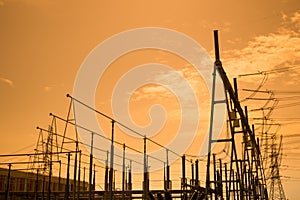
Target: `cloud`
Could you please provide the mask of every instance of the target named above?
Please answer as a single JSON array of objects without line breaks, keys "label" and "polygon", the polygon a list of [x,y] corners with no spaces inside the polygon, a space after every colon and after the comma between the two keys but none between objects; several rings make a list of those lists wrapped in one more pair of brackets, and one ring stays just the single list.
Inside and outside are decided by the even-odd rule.
[{"label": "cloud", "polygon": [[[203,96],[209,95],[206,87],[199,87],[202,83],[203,85],[201,77],[197,71],[193,70],[189,63],[187,65],[178,70],[171,71],[167,73],[163,73],[155,75],[156,76],[152,79],[157,82],[164,82],[164,85],[154,84],[149,85],[145,85],[144,87],[139,90],[135,91],[134,96],[135,96],[134,100],[137,101],[149,99],[164,100],[170,99],[170,97],[175,95],[181,98],[183,104],[188,105],[190,104],[190,100],[195,97],[192,95],[198,96],[200,93],[202,97]],[[175,93],[173,95],[169,89],[173,89]]]},{"label": "cloud", "polygon": [[260,35],[255,37],[250,41],[249,41],[247,46],[242,49],[236,49],[225,51],[223,53],[224,66],[226,66],[226,70],[232,75],[236,76],[240,74],[245,74],[265,71],[272,70],[284,67],[292,67],[300,64],[300,12],[296,12],[290,16],[282,15],[283,24],[275,33],[271,33],[264,35]]},{"label": "cloud", "polygon": [[299,25],[300,23],[300,11],[296,12],[295,12],[290,19],[291,19],[291,22]]},{"label": "cloud", "polygon": [[5,78],[0,77],[0,81],[4,83],[9,85],[11,87],[15,87],[13,81]]},{"label": "cloud", "polygon": [[50,82],[50,84],[43,86],[43,89],[45,92],[49,92],[53,91],[53,90],[58,88],[59,87],[64,87],[64,84],[51,84]]},{"label": "cloud", "polygon": [[[285,67],[291,67],[300,66],[300,12],[296,12],[291,15],[282,15],[282,25],[274,32],[267,34],[257,36],[251,39],[245,47],[241,49],[235,49],[224,51],[222,53],[222,58],[225,69],[229,76],[237,76],[241,74],[253,73],[258,72],[274,70]],[[197,79],[197,71],[193,71],[190,66],[187,65],[179,70],[162,74],[156,75],[155,80],[165,80],[166,85],[175,87],[180,91],[178,95],[182,97],[184,107],[185,106],[190,104],[191,94],[187,93],[184,87],[185,85],[183,81],[184,79],[192,85],[193,91],[199,97],[200,111],[204,107],[208,111],[210,98],[207,89],[201,86],[201,80]],[[173,95],[173,94],[166,92],[166,88],[158,85],[150,85],[144,87],[135,93],[136,101],[148,99],[168,99],[168,96]],[[299,79],[300,73],[297,72],[292,75],[289,74],[288,79],[289,83],[285,82],[285,84],[295,84],[297,79]],[[254,85],[258,82],[257,77],[243,79],[244,82],[254,84]],[[277,76],[282,75],[282,73],[275,73],[271,75]],[[226,25],[230,28],[230,23]],[[183,79],[177,79],[181,76]],[[231,42],[239,42],[235,40]]]},{"label": "cloud", "polygon": [[223,32],[229,32],[231,29],[232,24],[228,21],[223,22],[217,21],[213,21],[213,22],[206,20],[203,19],[199,21],[199,27],[201,27],[201,28],[209,30],[209,31],[214,30],[219,30]]},{"label": "cloud", "polygon": [[44,91],[49,92],[54,88],[51,86],[44,86]]}]

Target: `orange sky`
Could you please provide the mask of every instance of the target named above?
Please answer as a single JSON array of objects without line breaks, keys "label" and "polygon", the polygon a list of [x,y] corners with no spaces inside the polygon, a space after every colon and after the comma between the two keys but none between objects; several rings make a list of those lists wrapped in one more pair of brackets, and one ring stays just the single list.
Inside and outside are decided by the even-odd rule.
[{"label": "orange sky", "polygon": [[[298,82],[300,75],[299,67],[300,61],[300,3],[296,0],[260,1],[256,0],[246,3],[234,0],[208,3],[204,1],[107,1],[92,1],[88,3],[80,1],[18,0],[0,0],[0,56],[0,92],[1,96],[0,113],[0,132],[1,136],[0,149],[1,154],[16,152],[27,146],[26,151],[32,151],[36,142],[38,133],[34,127],[38,126],[48,127],[50,119],[47,113],[51,112],[64,117],[67,111],[68,101],[65,95],[72,92],[77,73],[84,60],[97,45],[115,34],[135,28],[152,27],[159,27],[171,29],[186,34],[200,44],[213,56],[213,44],[212,31],[217,28],[220,32],[220,41],[221,57],[226,71],[230,78],[238,76],[241,100],[250,94],[241,89],[256,89],[264,75],[239,77],[238,75],[289,67],[286,71],[269,74],[268,79],[261,90],[273,90],[279,101],[278,108],[273,112],[272,117],[282,124],[279,133],[285,136],[284,145],[283,167],[282,174],[287,197],[291,199],[300,199],[296,185],[300,183],[300,174],[297,167],[300,161],[298,145],[293,141],[300,141],[299,137],[293,136],[299,133],[299,123],[300,115],[299,96],[300,86]],[[184,60],[164,52],[157,52],[149,50],[126,55],[114,62],[98,87],[97,94],[97,108],[109,113],[110,95],[115,81],[132,66],[152,62],[158,62],[170,65],[178,71],[185,71],[180,65],[189,66]],[[149,88],[141,88],[132,96],[132,100],[141,100],[130,104],[133,120],[142,125],[149,123],[148,109],[152,103],[157,103],[154,95],[161,95],[160,90],[149,96],[145,93],[150,92]],[[166,93],[168,100],[158,102],[165,105],[169,119],[178,107],[174,103],[172,95]],[[194,88],[201,80],[187,72],[185,76],[189,81],[194,80],[192,84]],[[242,105],[248,105],[252,109],[263,104],[246,100]],[[166,136],[161,133],[155,138],[162,143],[166,143]],[[249,117],[261,117],[260,112],[252,112]],[[282,91],[298,91],[298,93],[282,93]],[[299,119],[291,122],[288,118]],[[292,104],[289,108],[283,105]],[[199,89],[198,93],[206,92]],[[256,97],[268,98],[260,95]],[[106,96],[101,96],[102,91]],[[175,117],[173,123],[177,123]]]}]

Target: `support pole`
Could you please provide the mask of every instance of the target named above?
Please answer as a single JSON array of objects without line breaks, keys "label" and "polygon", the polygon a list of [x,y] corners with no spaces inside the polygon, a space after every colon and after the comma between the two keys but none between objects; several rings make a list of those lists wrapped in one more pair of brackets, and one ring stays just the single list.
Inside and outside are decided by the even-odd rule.
[{"label": "support pole", "polygon": [[144,138],[144,182],[143,193],[144,191],[143,195],[143,199],[146,200],[147,200],[148,191],[149,191],[148,177],[147,170],[148,172],[147,167],[147,155],[146,148],[147,150],[146,145],[146,141],[147,139],[145,135]]},{"label": "support pole", "polygon": [[81,149],[79,152],[79,159],[78,174],[78,179],[77,194],[77,200],[81,199],[80,198],[81,186],[80,188],[81,184],[81,181],[80,183],[81,179]]},{"label": "support pole", "polygon": [[86,171],[84,166],[83,171],[83,191],[86,191],[85,180],[85,171]]},{"label": "support pole", "polygon": [[238,91],[237,82],[237,78],[233,78],[234,85],[234,89],[235,95],[238,101]]},{"label": "support pole", "polygon": [[199,186],[199,162],[198,158],[195,162],[195,185],[198,186]]},{"label": "support pole", "polygon": [[42,200],[44,200],[45,194],[45,175],[43,171],[43,175],[42,188]]},{"label": "support pole", "polygon": [[169,190],[170,188],[170,169],[169,162],[168,153],[168,149],[166,149],[166,178],[165,189]]},{"label": "support pole", "polygon": [[130,163],[128,175],[128,191],[130,191],[130,200],[132,196],[131,190],[132,192],[132,160],[130,160]]},{"label": "support pole", "polygon": [[114,173],[114,169],[112,168],[114,168],[113,163],[114,165],[114,127],[115,121],[113,120],[110,122],[112,123],[111,132],[111,141],[110,162],[109,180],[109,194],[110,200],[114,199],[113,198],[113,182],[114,178],[113,177]]},{"label": "support pole", "polygon": [[47,199],[50,200],[51,198],[51,183],[52,169],[52,161],[50,161],[50,164],[49,169],[50,167],[49,171],[48,186],[48,190]]},{"label": "support pole", "polygon": [[93,199],[92,198],[92,181],[93,165],[93,144],[94,134],[92,131],[91,136],[91,144],[90,155],[89,170],[89,200]]},{"label": "support pole", "polygon": [[217,172],[216,167],[216,157],[214,153],[213,156],[213,171],[214,185],[215,195],[214,195],[216,200],[217,200],[217,181],[216,174],[217,174],[216,170]]},{"label": "support pole", "polygon": [[92,197],[94,200],[94,195],[96,188],[96,166],[94,163],[94,169],[93,182],[93,192]]},{"label": "support pole", "polygon": [[109,183],[108,176],[109,178],[109,168],[108,164],[109,156],[109,151],[107,151],[106,165],[105,170],[105,176],[104,185],[105,183],[104,187],[105,191],[105,195],[106,199],[108,199]]},{"label": "support pole", "polygon": [[168,164],[166,167],[166,172],[167,176],[166,180],[167,178],[166,183],[166,188],[167,190],[171,189],[170,186],[170,167]]},{"label": "support pole", "polygon": [[[210,121],[208,146],[207,159],[206,178],[205,198],[205,199],[209,199],[210,194],[211,196],[210,175],[210,169],[211,151],[211,147],[213,130],[214,112],[215,96],[216,78],[216,74],[217,68],[216,64],[214,64],[213,75],[212,73],[213,77],[212,89],[211,104]],[[218,61],[219,63],[219,56],[218,41],[215,41],[215,50],[216,62]]]},{"label": "support pole", "polygon": [[164,161],[163,166],[163,180],[164,182],[163,181],[164,187],[165,189],[166,187],[166,164]]},{"label": "support pole", "polygon": [[222,165],[222,161],[223,160],[219,159],[219,168],[220,166],[219,173],[220,171],[219,178],[219,187],[221,199],[223,199],[223,176]]},{"label": "support pole", "polygon": [[125,165],[125,149],[126,147],[124,143],[123,146],[123,161],[122,166],[123,164],[122,168],[123,166],[122,173],[122,199],[125,199],[125,170],[126,172]]},{"label": "support pole", "polygon": [[183,153],[182,160],[182,178],[181,182],[182,194],[182,199],[185,199],[185,194],[186,196],[185,192],[186,186],[186,181],[185,166],[185,156]]},{"label": "support pole", "polygon": [[118,170],[114,170],[114,174],[113,178],[114,176],[113,185],[113,189],[117,188],[116,187],[116,171]]},{"label": "support pole", "polygon": [[77,149],[78,144],[76,141],[76,149],[74,163],[74,172],[73,187],[73,200],[75,200],[76,196],[76,188],[77,190],[76,186],[77,172],[77,153],[78,147]]},{"label": "support pole", "polygon": [[68,200],[69,198],[69,178],[70,172],[69,174],[70,168],[70,159],[71,155],[72,154],[68,153],[68,157],[67,172],[67,178],[65,188],[65,200]]},{"label": "support pole", "polygon": [[194,174],[195,176],[194,169],[194,164],[192,159],[191,162],[191,175],[192,173],[191,177],[192,175],[191,179],[191,183],[189,184],[194,185],[194,179],[195,181]]},{"label": "support pole", "polygon": [[226,195],[226,199],[229,199],[229,195],[228,182],[229,179],[228,178],[227,163],[224,164],[225,181]]},{"label": "support pole", "polygon": [[[60,186],[61,188],[61,160],[59,160],[59,171],[58,184],[58,190],[61,191]],[[63,188],[62,189],[63,191]]]},{"label": "support pole", "polygon": [[8,171],[7,180],[5,194],[5,200],[8,200],[9,194],[10,184],[10,180],[11,168],[11,164],[7,165],[9,166]]},{"label": "support pole", "polygon": [[35,190],[35,200],[38,200],[38,182],[39,178],[38,180],[39,173],[39,169],[37,169],[36,179]]},{"label": "support pole", "polygon": [[237,184],[235,180],[236,180],[235,177],[234,171],[232,170],[231,169],[230,176],[232,176],[231,181],[232,179],[232,187],[233,197],[237,197],[238,199],[237,193],[236,195],[236,190],[235,187],[236,189],[236,184]]}]

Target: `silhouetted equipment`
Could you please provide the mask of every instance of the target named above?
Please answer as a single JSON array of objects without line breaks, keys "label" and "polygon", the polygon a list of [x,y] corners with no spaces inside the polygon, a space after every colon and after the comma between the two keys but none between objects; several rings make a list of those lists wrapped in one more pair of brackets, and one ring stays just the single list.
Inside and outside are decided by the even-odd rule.
[{"label": "silhouetted equipment", "polygon": [[[234,88],[232,88],[231,84],[225,72],[220,59],[218,36],[218,32],[214,30],[215,50],[215,58],[213,78],[210,130],[208,150],[206,181],[206,199],[232,199],[232,195],[234,198],[247,199],[267,199],[266,190],[266,185],[264,171],[261,165],[261,156],[259,147],[253,131],[248,124],[247,113],[245,113],[240,104],[238,99],[237,84],[235,79],[234,84]],[[214,108],[216,104],[226,104],[227,109],[228,123],[230,130],[230,138],[217,139],[213,138],[213,122]],[[216,155],[213,153],[213,170],[211,171],[210,163],[211,151],[211,147],[213,143],[226,143],[230,145],[231,149],[230,155],[229,170],[223,165],[221,160],[219,160],[219,168],[217,165]],[[215,93],[216,75],[217,71],[219,76],[222,80],[225,92],[225,100],[215,100]],[[242,144],[242,148],[237,148],[236,137],[241,138]]]},{"label": "silhouetted equipment", "polygon": [[[164,200],[177,199],[187,200],[218,199],[259,200],[269,199],[286,199],[280,180],[279,166],[281,162],[282,148],[282,137],[278,145],[272,140],[271,167],[271,188],[268,192],[259,141],[254,132],[254,126],[249,125],[247,107],[242,108],[239,101],[237,79],[233,80],[233,88],[220,61],[218,32],[214,30],[215,58],[213,74],[211,109],[206,168],[206,175],[202,165],[204,159],[190,155],[180,155],[127,126],[71,96],[66,96],[71,99],[67,119],[51,114],[52,118],[51,124],[47,130],[38,127],[40,132],[34,154],[0,155],[0,157],[31,156],[29,163],[21,161],[0,163],[9,167],[4,174],[0,174],[0,198],[7,200],[14,196],[36,199],[81,199],[126,200],[137,199]],[[109,138],[77,123],[74,114],[74,120],[71,116],[75,102],[107,119],[111,129],[111,137]],[[148,160],[149,155],[147,150],[148,141],[166,150],[166,159],[153,158],[163,164],[163,173],[160,180],[161,188],[156,190],[151,188],[151,182],[149,169],[152,163]],[[224,104],[227,112],[227,124],[229,131],[227,136],[222,135],[223,138],[214,138],[214,107],[219,104]],[[115,125],[125,128],[138,136],[143,145],[141,150],[135,149],[122,142],[115,140]],[[169,163],[169,152],[181,159],[181,169],[176,171],[182,174],[177,176],[179,190],[174,187],[175,180],[172,167],[172,178],[171,174],[171,167]],[[28,164],[27,173],[27,177],[14,177],[17,170],[11,170],[14,165]],[[221,78],[224,87],[225,99],[216,99],[216,78]],[[98,144],[94,144],[95,135],[110,142],[110,149],[101,149]],[[88,144],[78,140],[77,129],[81,129],[88,133]],[[143,170],[140,180],[135,180],[133,164],[138,164]],[[213,152],[212,147],[214,143],[225,144],[225,148],[219,153]],[[128,158],[127,150],[133,151],[141,156],[141,161]],[[62,135],[58,133],[56,119],[66,124]],[[123,151],[120,156],[114,152],[115,145],[122,145]],[[75,128],[74,137],[67,135],[69,125]],[[105,152],[103,158],[96,158],[94,151]],[[118,176],[115,164],[123,167]],[[122,159],[122,164],[115,162],[115,155]],[[135,189],[132,183],[139,183],[142,189]],[[121,182],[119,189],[115,186],[117,181]],[[226,158],[221,157],[220,153],[226,153]],[[87,169],[88,182],[85,182]],[[63,173],[66,178],[60,178]],[[103,174],[100,181],[99,174]],[[115,178],[122,177],[121,181]],[[99,160],[105,162],[99,164]],[[25,169],[19,169],[19,173]],[[58,172],[58,176],[52,175]],[[187,159],[191,156],[193,160]]]},{"label": "silhouetted equipment", "polygon": [[271,175],[270,180],[271,178],[270,187],[270,192],[269,190],[270,195],[270,199],[275,199],[286,200],[285,194],[283,188],[280,177],[279,167],[280,167],[282,155],[282,135],[280,138],[280,142],[278,146],[278,150],[277,151],[277,146],[273,139],[272,138],[271,156],[270,154],[271,159],[271,163],[270,165],[271,171]]}]

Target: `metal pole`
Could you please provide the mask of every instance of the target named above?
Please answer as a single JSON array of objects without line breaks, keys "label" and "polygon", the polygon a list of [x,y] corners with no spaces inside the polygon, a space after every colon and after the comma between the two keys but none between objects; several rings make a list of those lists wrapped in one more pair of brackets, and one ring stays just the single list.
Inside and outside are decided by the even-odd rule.
[{"label": "metal pole", "polygon": [[76,141],[77,145],[76,143],[76,149],[74,163],[74,173],[73,188],[73,200],[75,200],[76,196],[76,188],[77,190],[76,186],[77,172],[77,152],[78,148],[77,147],[78,143]]},{"label": "metal pole", "polygon": [[[208,149],[207,160],[206,177],[205,199],[209,199],[208,197],[210,194],[210,169],[211,151],[211,146],[213,130],[214,112],[215,94],[216,76],[216,72],[217,68],[216,64],[214,64],[213,75],[212,91],[211,102],[211,107],[209,131]],[[219,60],[219,52],[218,48],[215,47],[216,60]],[[214,44],[217,46],[219,46],[215,44],[217,43]]]},{"label": "metal pole", "polygon": [[38,200],[38,181],[39,169],[37,169],[36,183],[35,188],[35,200]]},{"label": "metal pole", "polygon": [[81,149],[79,152],[79,159],[78,174],[78,179],[77,194],[77,200],[79,200],[80,196],[81,187],[80,189],[81,181],[80,183],[81,179]]},{"label": "metal pole", "polygon": [[59,160],[59,172],[58,185],[58,190],[61,191],[60,189],[61,183],[61,160]]},{"label": "metal pole", "polygon": [[86,191],[85,184],[85,166],[83,169],[83,191]]},{"label": "metal pole", "polygon": [[48,183],[48,192],[47,199],[50,200],[51,198],[51,183],[52,169],[52,162],[50,162],[49,176]]},{"label": "metal pole", "polygon": [[249,193],[250,189],[249,191],[248,185],[248,181],[247,176],[248,176],[248,172],[246,168],[246,165],[244,165],[243,169],[244,173],[243,171],[243,177],[242,177],[244,180],[244,184],[245,198],[248,199],[250,198]]},{"label": "metal pole", "polygon": [[96,166],[94,163],[94,170],[93,183],[93,191],[92,198],[94,199],[96,187]]},{"label": "metal pole", "polygon": [[109,156],[109,151],[107,151],[106,165],[105,170],[104,185],[105,183],[104,187],[105,193],[105,199],[108,199],[109,183],[108,176],[109,178],[109,168],[108,164]]},{"label": "metal pole", "polygon": [[163,185],[164,183],[164,188],[166,188],[166,164],[164,161],[163,166],[164,164],[163,169],[163,178],[164,180]]},{"label": "metal pole", "polygon": [[182,198],[184,198],[183,195],[186,195],[185,194],[186,182],[185,167],[185,156],[183,153],[182,160],[182,179],[181,183],[182,191],[183,194],[182,194]]},{"label": "metal pole", "polygon": [[194,179],[195,181],[194,177],[195,173],[194,175],[194,164],[192,159],[191,162],[191,175],[192,173],[191,177],[192,175],[191,180],[191,185],[194,185]]},{"label": "metal pole", "polygon": [[195,162],[195,185],[198,186],[199,184],[199,162],[198,158]]},{"label": "metal pole", "polygon": [[167,178],[166,183],[167,181],[166,185],[168,190],[171,189],[170,186],[170,167],[168,164],[166,167]]},{"label": "metal pole", "polygon": [[90,159],[89,174],[89,183],[88,187],[89,195],[89,200],[93,199],[92,198],[92,181],[93,175],[92,177],[93,160],[93,156],[94,155],[90,154]]},{"label": "metal pole", "polygon": [[91,136],[91,144],[90,155],[89,170],[89,200],[93,199],[92,198],[92,172],[93,168],[92,170],[93,166],[93,144],[94,134],[92,131]]},{"label": "metal pole", "polygon": [[125,191],[129,190],[128,189],[128,170],[129,166],[126,166],[125,169]]},{"label": "metal pole", "polygon": [[44,195],[45,197],[44,191],[45,193],[44,189],[45,191],[45,175],[43,171],[43,176],[42,189],[42,200],[44,200]]},{"label": "metal pole", "polygon": [[238,100],[238,91],[237,82],[237,78],[233,78],[234,86],[235,95]]},{"label": "metal pole", "polygon": [[219,50],[219,46],[218,35],[218,31],[216,30],[214,30],[214,37],[215,51],[215,57],[216,61],[220,61]]},{"label": "metal pole", "polygon": [[113,170],[114,166],[113,167],[114,161],[114,127],[115,121],[113,120],[110,122],[112,123],[111,138],[111,148],[110,163],[109,180],[109,184],[110,200],[114,199],[113,198],[113,172],[114,174]]},{"label": "metal pole", "polygon": [[148,189],[148,185],[147,170],[147,161],[146,142],[147,139],[145,135],[144,137],[144,182],[143,193],[144,191],[143,199],[146,200],[147,200]]},{"label": "metal pole", "polygon": [[113,178],[114,177],[113,184],[113,188],[115,191],[116,185],[116,171],[118,170],[114,170],[114,174]]},{"label": "metal pole", "polygon": [[8,200],[10,185],[10,180],[11,168],[11,164],[7,165],[9,166],[8,171],[7,180],[5,194],[5,200]]},{"label": "metal pole", "polygon": [[72,154],[68,153],[68,157],[67,172],[67,178],[65,188],[65,200],[68,200],[69,198],[69,178],[70,164],[70,159],[71,155]]},{"label": "metal pole", "polygon": [[170,169],[169,162],[168,153],[168,149],[166,149],[166,189],[170,189],[170,184],[169,186],[170,180]]},{"label": "metal pole", "polygon": [[105,199],[109,199],[108,198],[109,193],[108,195],[109,188],[109,179],[108,181],[109,177],[109,168],[108,164],[109,156],[109,152],[107,151],[106,165],[105,170],[104,185],[105,195]]},{"label": "metal pole", "polygon": [[214,184],[215,195],[214,195],[216,200],[217,200],[217,193],[216,195],[217,187],[216,172],[216,161],[215,154],[213,154],[213,170]]},{"label": "metal pole", "polygon": [[130,192],[130,200],[132,196],[131,197],[132,193],[131,194],[132,189],[132,160],[130,160],[130,165],[128,175],[128,189]]},{"label": "metal pole", "polygon": [[122,179],[122,199],[124,200],[125,198],[125,149],[126,147],[124,143],[123,146],[123,161],[122,165],[123,164]]},{"label": "metal pole", "polygon": [[222,200],[223,198],[223,182],[222,184],[223,180],[222,179],[223,175],[222,172],[223,174],[222,169],[222,161],[223,160],[219,159],[219,167],[220,165],[219,173],[220,171],[219,180],[219,185],[220,183],[219,187],[220,186],[219,190],[220,188],[220,194]]},{"label": "metal pole", "polygon": [[237,193],[235,194],[237,194],[236,199],[239,200],[241,196],[241,187],[238,173],[236,171],[236,185],[237,183],[236,188]]},{"label": "metal pole", "polygon": [[224,164],[225,177],[225,181],[226,195],[226,199],[229,199],[228,182],[228,174],[227,167],[227,163]]},{"label": "metal pole", "polygon": [[231,170],[230,175],[231,177],[232,175],[231,181],[232,179],[232,187],[233,195],[234,199],[236,196],[238,199],[238,195],[236,195],[236,188],[235,190],[236,182],[235,175],[233,170]]}]

